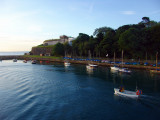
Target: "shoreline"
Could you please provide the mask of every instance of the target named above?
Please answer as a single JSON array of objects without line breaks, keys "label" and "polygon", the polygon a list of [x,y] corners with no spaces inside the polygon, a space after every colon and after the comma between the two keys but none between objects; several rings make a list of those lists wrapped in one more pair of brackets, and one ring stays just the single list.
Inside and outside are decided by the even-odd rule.
[{"label": "shoreline", "polygon": [[[0,60],[9,60],[13,59],[26,60],[31,60],[44,61],[55,62],[64,63],[64,61],[67,61],[64,59],[60,57],[50,57],[46,56],[48,57],[44,56],[27,56],[29,55],[25,56],[23,55],[19,55],[15,56],[17,55],[14,55],[10,56],[0,56]],[[110,67],[115,65],[111,63],[104,63],[92,61],[92,62],[87,61],[73,60],[66,60],[71,63],[72,64],[82,64],[86,65],[90,63],[100,66],[103,66]],[[125,67],[135,69],[144,69],[149,70],[154,69],[152,70],[159,69],[160,69],[160,67],[148,66],[149,65],[144,66],[146,65],[125,65],[124,63],[123,67]],[[123,65],[120,64],[114,64],[120,67]]]},{"label": "shoreline", "polygon": [[[55,62],[64,63],[64,61],[67,61],[64,59],[60,59],[48,58],[34,57],[23,57],[23,59],[32,60],[33,59],[39,61],[44,61]],[[124,68],[125,67],[135,69],[144,69],[149,70],[154,69],[152,70],[159,69],[160,69],[160,67],[149,66],[141,65],[123,65]],[[85,65],[89,64],[89,61],[84,61],[72,60],[66,60],[69,62],[72,64],[81,64]],[[113,64],[105,63],[95,62],[91,62],[91,63],[99,66],[103,66],[110,67],[115,65]],[[114,64],[120,67],[123,66],[120,64]]]}]

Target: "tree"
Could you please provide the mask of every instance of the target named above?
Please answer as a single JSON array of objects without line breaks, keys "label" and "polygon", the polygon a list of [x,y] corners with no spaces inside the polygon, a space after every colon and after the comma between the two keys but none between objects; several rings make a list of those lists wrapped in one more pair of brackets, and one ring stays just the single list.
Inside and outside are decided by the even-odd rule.
[{"label": "tree", "polygon": [[97,34],[96,39],[99,44],[103,39],[104,37],[104,34],[100,32],[100,33]]},{"label": "tree", "polygon": [[144,27],[150,27],[150,21],[149,17],[143,17],[142,19],[142,23],[146,26]]},{"label": "tree", "polygon": [[134,28],[130,28],[130,29],[121,34],[120,39],[119,37],[118,44],[120,45],[120,49],[123,49],[127,53],[129,58],[134,57],[132,58],[137,58],[141,55],[138,54],[140,54],[140,50],[139,50],[141,46],[140,43],[140,31],[138,31],[138,30]]},{"label": "tree", "polygon": [[79,33],[79,35],[74,41],[72,45],[74,50],[77,54],[81,56],[84,55],[85,55],[84,43],[90,40],[88,39],[90,38],[89,35],[83,33]]},{"label": "tree", "polygon": [[65,41],[64,46],[65,55],[67,55],[71,54],[72,50],[72,48],[67,41],[66,43]]},{"label": "tree", "polygon": [[144,17],[142,18],[143,22],[144,23],[149,23],[150,21],[149,17]]},{"label": "tree", "polygon": [[58,43],[54,45],[56,46],[53,47],[53,55],[58,56],[64,56],[64,45],[62,43]]},{"label": "tree", "polygon": [[99,27],[101,28],[96,28],[93,34],[93,36],[95,36],[99,34],[100,33],[102,33],[104,36],[106,32],[114,29],[110,28],[111,27]]},{"label": "tree", "polygon": [[109,54],[111,57],[113,54],[116,50],[116,47],[118,46],[114,46],[117,44],[115,44],[116,40],[115,37],[116,33],[113,29],[112,31],[108,31],[105,36],[103,40],[102,40],[100,44],[101,52],[101,56],[103,56],[103,57],[107,54]]},{"label": "tree", "polygon": [[153,52],[155,52],[159,51],[160,53],[159,49],[160,43],[160,24],[159,24],[155,26],[154,26],[149,29],[150,33],[150,41],[152,41],[152,44],[150,44],[150,48],[151,47]]}]

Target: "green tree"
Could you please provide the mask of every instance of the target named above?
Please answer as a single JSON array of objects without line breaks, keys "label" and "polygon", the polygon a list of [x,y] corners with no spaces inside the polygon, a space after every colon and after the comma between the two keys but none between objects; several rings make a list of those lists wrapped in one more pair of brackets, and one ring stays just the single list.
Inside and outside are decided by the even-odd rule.
[{"label": "green tree", "polygon": [[114,30],[112,28],[108,27],[99,27],[101,28],[96,28],[93,34],[95,36],[99,34],[99,33],[103,33],[101,34],[105,35],[107,31]]},{"label": "green tree", "polygon": [[115,46],[116,44],[116,38],[115,40],[116,33],[113,29],[112,31],[108,31],[105,36],[103,40],[102,40],[100,44],[101,52],[101,56],[105,57],[107,53],[108,54],[109,54],[110,57],[114,55],[112,54],[116,51],[117,47],[116,49],[117,46]]},{"label": "green tree", "polygon": [[141,48],[140,44],[140,40],[139,35],[140,37],[140,33],[137,29],[133,28],[129,28],[131,29],[127,30],[123,33],[121,35],[119,39],[118,43],[120,47],[120,49],[122,49],[126,52],[128,57],[131,58],[139,58],[140,50],[140,46]]},{"label": "green tree", "polygon": [[56,46],[53,47],[53,55],[56,56],[64,56],[64,45],[62,43],[58,43],[54,45]]},{"label": "green tree", "polygon": [[67,41],[66,43],[65,41],[64,46],[65,55],[71,55],[72,51],[72,48]]}]

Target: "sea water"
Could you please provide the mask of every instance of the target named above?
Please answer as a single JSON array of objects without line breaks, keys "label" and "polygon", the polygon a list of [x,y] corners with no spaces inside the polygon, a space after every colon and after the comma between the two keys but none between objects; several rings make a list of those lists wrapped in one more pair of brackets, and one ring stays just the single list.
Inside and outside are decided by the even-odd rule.
[{"label": "sea water", "polygon": [[[124,74],[116,72],[111,71],[110,68],[104,67],[99,67],[94,70],[86,70],[86,66],[84,65],[73,64],[69,67],[65,67],[64,64],[56,63],[30,64],[32,62],[24,63],[22,61],[14,62],[10,60],[3,60],[0,64],[0,120],[160,120],[160,76],[150,74],[149,71],[143,70],[132,70],[132,73],[128,74]],[[114,88],[121,86],[119,85],[123,85],[127,90],[135,91],[136,86],[143,91],[143,95],[138,99],[134,99],[121,96],[114,95]]]},{"label": "sea water", "polygon": [[25,55],[23,54],[30,52],[28,51],[12,51],[10,52],[0,52],[0,56],[4,56],[13,55]]}]

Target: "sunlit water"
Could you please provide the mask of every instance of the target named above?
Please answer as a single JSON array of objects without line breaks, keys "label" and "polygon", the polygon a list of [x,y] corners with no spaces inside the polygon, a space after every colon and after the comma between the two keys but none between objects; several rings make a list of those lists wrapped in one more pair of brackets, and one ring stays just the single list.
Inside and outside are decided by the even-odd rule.
[{"label": "sunlit water", "polygon": [[[109,68],[105,67],[99,67],[93,71],[87,71],[84,65],[72,65],[66,68],[63,64],[57,63],[43,65],[39,64],[24,63],[20,61],[14,63],[11,61],[2,61],[0,64],[0,120],[160,120],[160,75],[150,75],[148,71],[136,70],[131,70],[134,71],[130,74],[123,74],[112,72]],[[124,85],[125,89],[134,91],[137,87],[143,90],[143,95],[138,99],[133,99],[125,97],[119,96],[114,96],[114,87],[119,87],[120,85]]]},{"label": "sunlit water", "polygon": [[29,51],[18,51],[16,52],[0,52],[0,56],[4,56],[13,55],[24,55],[25,53],[29,53]]}]

